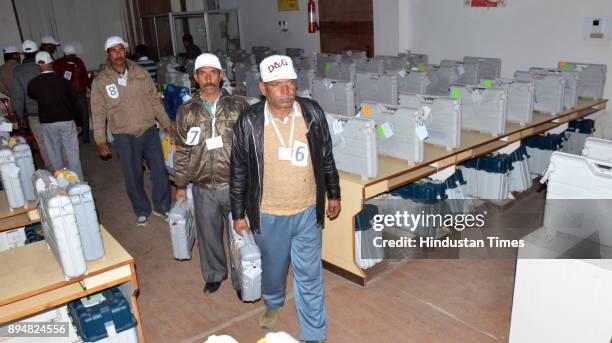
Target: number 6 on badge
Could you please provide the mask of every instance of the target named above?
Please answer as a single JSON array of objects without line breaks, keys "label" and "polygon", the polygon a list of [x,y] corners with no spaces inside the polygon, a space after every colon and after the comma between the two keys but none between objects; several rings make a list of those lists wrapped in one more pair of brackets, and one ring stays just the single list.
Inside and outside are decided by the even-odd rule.
[{"label": "number 6 on badge", "polygon": [[296,140],[293,147],[291,164],[295,166],[302,167],[306,167],[308,162],[308,146],[305,144],[301,142],[297,141]]}]

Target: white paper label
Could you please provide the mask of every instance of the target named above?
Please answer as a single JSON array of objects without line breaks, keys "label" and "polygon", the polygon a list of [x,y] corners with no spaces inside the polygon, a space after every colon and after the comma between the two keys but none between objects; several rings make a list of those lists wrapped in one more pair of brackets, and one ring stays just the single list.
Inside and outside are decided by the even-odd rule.
[{"label": "white paper label", "polygon": [[459,65],[457,69],[459,75],[463,75],[465,72],[464,66],[463,65]]},{"label": "white paper label", "polygon": [[283,160],[290,161],[292,158],[292,149],[290,148],[283,147],[279,147],[278,154],[278,158],[279,160]]},{"label": "white paper label", "polygon": [[337,134],[341,134],[339,133],[343,132],[343,128],[342,121],[339,119],[335,119],[332,123],[332,131],[334,135]]},{"label": "white paper label", "polygon": [[208,150],[212,150],[217,149],[223,147],[222,137],[220,136],[216,136],[205,140],[207,141],[206,142],[206,146]]},{"label": "white paper label", "polygon": [[124,87],[127,87],[127,78],[118,78],[118,84]]},{"label": "white paper label", "polygon": [[185,103],[191,100],[193,98],[190,95],[186,94],[182,97],[183,104],[184,103]]},{"label": "white paper label", "polygon": [[67,80],[71,80],[72,74],[72,72],[70,71],[65,71],[64,74],[64,78]]},{"label": "white paper label", "polygon": [[422,141],[425,140],[428,136],[428,132],[425,126],[423,125],[416,127],[416,132],[418,139]]},{"label": "white paper label", "polygon": [[200,127],[193,127],[188,131],[185,143],[187,145],[193,146],[199,144],[201,131]]},{"label": "white paper label", "polygon": [[402,68],[398,73],[400,77],[404,78],[405,76],[406,78],[406,70]]},{"label": "white paper label", "polygon": [[327,79],[323,80],[323,82],[324,86],[328,89],[331,89],[333,86],[333,84],[331,80]]},{"label": "white paper label", "polygon": [[386,122],[382,124],[379,129],[380,129],[383,136],[388,139],[394,135],[394,133],[389,123],[387,122]]},{"label": "white paper label", "polygon": [[476,89],[471,93],[472,101],[476,103],[479,103],[482,99],[482,97],[480,91]]},{"label": "white paper label", "polygon": [[106,88],[108,96],[113,99],[118,99],[119,97],[119,93],[116,85],[114,84],[109,84],[111,85],[106,85]]},{"label": "white paper label", "polygon": [[12,132],[13,128],[13,124],[12,123],[8,123],[4,122],[2,123],[0,123],[0,131],[3,132]]},{"label": "white paper label", "polygon": [[294,144],[291,159],[291,164],[295,166],[302,167],[306,167],[308,164],[308,146],[304,143],[295,140]]}]

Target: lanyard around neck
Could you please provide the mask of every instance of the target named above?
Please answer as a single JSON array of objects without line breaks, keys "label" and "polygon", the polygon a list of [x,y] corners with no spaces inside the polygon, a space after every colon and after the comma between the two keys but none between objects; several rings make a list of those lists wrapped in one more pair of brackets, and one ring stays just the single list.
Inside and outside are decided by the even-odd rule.
[{"label": "lanyard around neck", "polygon": [[296,115],[295,112],[295,108],[294,106],[290,115],[292,116],[292,121],[289,139],[288,145],[285,145],[285,143],[275,122],[277,120],[271,115],[269,116],[271,116],[270,120],[277,136],[279,140],[283,147],[287,148],[293,146],[293,140],[295,125],[295,119]]}]

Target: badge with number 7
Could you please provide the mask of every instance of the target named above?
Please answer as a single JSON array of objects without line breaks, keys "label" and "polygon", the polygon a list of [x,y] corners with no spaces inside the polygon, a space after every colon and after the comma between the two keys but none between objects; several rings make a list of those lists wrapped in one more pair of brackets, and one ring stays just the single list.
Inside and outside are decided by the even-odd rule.
[{"label": "badge with number 7", "polygon": [[307,145],[299,141],[295,141],[293,146],[291,164],[295,166],[302,167],[306,167],[308,164],[308,155],[309,151]]},{"label": "badge with number 7", "polygon": [[199,144],[201,131],[200,127],[193,127],[188,131],[185,143],[187,145],[193,146]]}]

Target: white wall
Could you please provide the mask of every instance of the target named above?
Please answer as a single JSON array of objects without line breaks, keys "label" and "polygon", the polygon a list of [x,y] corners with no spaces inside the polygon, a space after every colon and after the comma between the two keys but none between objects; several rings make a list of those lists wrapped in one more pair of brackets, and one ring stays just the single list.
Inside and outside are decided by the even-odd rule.
[{"label": "white wall", "polygon": [[[252,46],[268,46],[277,51],[284,53],[286,47],[298,48],[302,48],[307,52],[320,51],[320,36],[318,32],[314,33],[308,33],[307,28],[307,0],[299,0],[299,11],[285,12],[279,12],[277,6],[277,0],[233,0],[229,3],[235,2],[240,12],[240,25],[242,44],[243,49],[250,50]],[[286,20],[288,23],[288,31],[282,33],[278,25],[278,20]],[[228,8],[228,5],[223,4],[226,0],[221,2],[222,8]],[[316,1],[318,9],[318,1]]]},{"label": "white wall", "polygon": [[[510,0],[505,7],[496,9],[466,8],[461,0],[399,0],[399,51],[410,50],[429,54],[430,62],[437,63],[443,58],[460,59],[466,55],[498,57],[502,58],[502,76],[512,76],[515,70],[538,66],[547,67],[556,65],[559,60],[567,60],[608,64],[608,82],[605,92],[605,98],[612,99],[612,80],[609,73],[612,68],[612,43],[585,41],[582,37],[582,24],[585,16],[612,16],[612,2],[608,0],[575,1],[571,0]],[[601,130],[598,134],[608,138],[612,136],[610,120],[605,131]]]},{"label": "white wall", "polygon": [[397,55],[399,51],[399,25],[398,2],[402,0],[373,0],[374,39],[374,55]]},{"label": "white wall", "polygon": [[[19,33],[14,14],[12,5],[10,0],[0,0],[0,26],[2,29],[2,34],[0,34],[0,50],[4,49],[6,46],[13,45],[21,49],[21,43]],[[3,56],[0,52],[0,64],[4,63]]]},{"label": "white wall", "polygon": [[[120,35],[127,39],[123,20],[125,15],[123,0],[107,0],[103,2],[95,0],[18,0],[16,4],[24,39],[31,39],[39,43],[42,36],[49,34],[53,35],[61,44],[75,43],[78,55],[83,59],[88,69],[98,69],[99,65],[105,63],[104,43],[107,37],[114,35]],[[56,53],[56,57],[62,56],[61,45]]]}]

